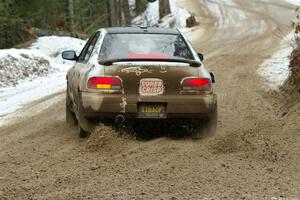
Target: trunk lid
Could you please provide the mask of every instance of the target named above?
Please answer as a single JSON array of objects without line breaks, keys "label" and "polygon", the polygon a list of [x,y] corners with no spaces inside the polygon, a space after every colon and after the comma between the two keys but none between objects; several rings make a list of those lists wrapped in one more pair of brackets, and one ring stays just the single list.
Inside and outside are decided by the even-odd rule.
[{"label": "trunk lid", "polygon": [[181,79],[192,76],[198,76],[199,72],[199,68],[193,67],[186,63],[168,62],[155,62],[139,61],[137,62],[122,62],[114,63],[113,65],[104,67],[104,72],[105,76],[117,76],[121,78],[123,82],[124,90],[125,94],[139,94],[140,90],[140,86],[141,80],[152,81],[162,80],[164,85],[164,90],[163,94],[158,95],[166,95],[179,94],[181,86]]}]

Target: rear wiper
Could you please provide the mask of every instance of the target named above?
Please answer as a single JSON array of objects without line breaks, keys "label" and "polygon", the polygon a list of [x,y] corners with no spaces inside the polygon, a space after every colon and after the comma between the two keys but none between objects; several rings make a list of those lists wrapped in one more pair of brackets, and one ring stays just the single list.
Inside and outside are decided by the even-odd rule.
[{"label": "rear wiper", "polygon": [[186,63],[193,67],[200,67],[201,65],[201,63],[195,60],[185,59],[176,59],[172,58],[168,59],[162,58],[164,59],[156,58],[121,58],[119,59],[111,59],[99,61],[99,64],[103,65],[108,66],[112,65],[113,63],[120,62],[128,62],[141,61],[145,61],[162,62],[173,62]]}]

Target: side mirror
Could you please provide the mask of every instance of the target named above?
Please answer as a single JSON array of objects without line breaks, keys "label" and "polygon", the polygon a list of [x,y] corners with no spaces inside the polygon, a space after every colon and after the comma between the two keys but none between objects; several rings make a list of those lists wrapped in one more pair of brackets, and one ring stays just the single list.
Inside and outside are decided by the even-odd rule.
[{"label": "side mirror", "polygon": [[215,77],[213,73],[211,71],[210,73],[212,81],[212,83],[215,83]]},{"label": "side mirror", "polygon": [[78,58],[75,51],[63,51],[62,54],[62,58],[66,60],[77,61],[77,57]]},{"label": "side mirror", "polygon": [[204,55],[200,53],[197,53],[198,56],[201,61],[205,60],[204,59]]}]

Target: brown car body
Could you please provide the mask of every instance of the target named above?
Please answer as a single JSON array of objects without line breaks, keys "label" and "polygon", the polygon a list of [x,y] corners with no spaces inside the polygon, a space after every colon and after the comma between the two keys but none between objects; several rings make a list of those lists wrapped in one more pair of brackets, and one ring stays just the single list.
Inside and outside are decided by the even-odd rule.
[{"label": "brown car body", "polygon": [[[80,131],[87,132],[91,130],[91,121],[97,119],[116,118],[118,115],[128,119],[149,118],[144,116],[139,115],[139,105],[160,105],[163,109],[163,113],[157,118],[162,120],[174,118],[205,119],[210,120],[216,110],[217,104],[217,98],[212,88],[204,93],[192,90],[187,90],[183,88],[182,83],[186,78],[203,78],[208,79],[212,84],[214,78],[212,74],[207,71],[197,53],[193,50],[191,46],[178,30],[172,30],[153,28],[107,28],[96,31],[90,38],[79,57],[74,52],[70,51],[63,52],[63,58],[77,61],[67,74],[67,120],[73,114],[79,125]],[[193,56],[192,61],[160,59],[124,59],[104,63],[99,56],[104,38],[108,34],[122,34],[120,33],[135,34],[144,34],[146,38],[148,34],[172,34],[181,36],[189,49]],[[93,77],[116,77],[122,81],[122,87],[117,89],[100,90],[96,88],[92,89],[88,87],[88,80]],[[141,80],[153,81],[164,89],[160,94],[150,95],[141,94],[140,88]],[[163,86],[159,85],[159,80],[163,81]],[[199,66],[192,66],[196,63]],[[196,62],[192,64],[189,62]]]}]

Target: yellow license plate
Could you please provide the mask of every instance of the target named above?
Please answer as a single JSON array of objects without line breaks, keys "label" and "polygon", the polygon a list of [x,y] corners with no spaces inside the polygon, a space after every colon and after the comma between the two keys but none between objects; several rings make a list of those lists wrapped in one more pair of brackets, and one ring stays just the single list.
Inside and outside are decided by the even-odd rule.
[{"label": "yellow license plate", "polygon": [[164,118],[166,117],[165,106],[166,105],[160,104],[143,104],[139,106],[139,113],[138,117],[141,118]]}]

